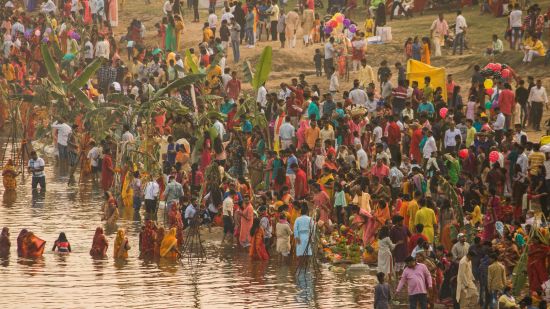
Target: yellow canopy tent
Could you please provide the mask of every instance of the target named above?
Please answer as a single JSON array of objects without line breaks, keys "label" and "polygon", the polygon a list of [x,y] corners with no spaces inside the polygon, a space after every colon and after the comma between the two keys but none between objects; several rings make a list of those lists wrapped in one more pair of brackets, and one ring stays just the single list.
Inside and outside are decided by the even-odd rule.
[{"label": "yellow canopy tent", "polygon": [[417,81],[421,90],[424,84],[424,78],[428,75],[431,79],[431,85],[434,90],[438,87],[441,87],[444,100],[447,101],[446,78],[445,69],[431,66],[416,60],[410,59],[407,63],[407,69],[406,74],[407,78],[412,85],[412,81]]}]

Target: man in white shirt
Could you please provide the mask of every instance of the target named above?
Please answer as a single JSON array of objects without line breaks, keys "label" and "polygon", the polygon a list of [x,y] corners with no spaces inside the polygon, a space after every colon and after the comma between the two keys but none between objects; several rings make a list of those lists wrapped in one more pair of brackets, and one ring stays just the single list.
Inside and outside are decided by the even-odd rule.
[{"label": "man in white shirt", "polygon": [[256,102],[264,109],[266,108],[267,104],[267,90],[265,87],[265,82],[258,90],[258,92]]},{"label": "man in white shirt", "polygon": [[135,139],[134,138],[133,134],[130,132],[130,128],[129,125],[125,124],[124,123],[123,128],[124,133],[123,133],[121,138],[122,142],[124,142],[133,143]]},{"label": "man in white shirt", "polygon": [[99,161],[101,153],[102,153],[102,149],[96,145],[95,141],[91,140],[90,145],[92,147],[89,151],[87,155],[87,157],[90,161],[93,178],[95,181],[98,173],[101,172],[101,166],[99,166]]},{"label": "man in white shirt", "polygon": [[212,31],[214,35],[215,36],[217,24],[218,22],[218,18],[214,11],[212,9],[208,17],[208,23],[209,27]]},{"label": "man in white shirt", "polygon": [[366,109],[367,107],[369,117],[372,119],[375,117],[376,117],[377,103],[374,97],[374,93],[370,92],[368,93],[367,94],[367,99],[365,103]]},{"label": "man in white shirt", "polygon": [[361,170],[365,170],[368,169],[368,158],[367,154],[360,144],[356,144],[355,146],[357,157]]},{"label": "man in white shirt", "polygon": [[144,193],[144,197],[145,203],[146,213],[152,215],[156,214],[157,201],[159,196],[160,190],[160,188],[157,182],[153,180],[153,179],[150,175],[149,177],[149,181],[145,184]]},{"label": "man in white shirt", "polygon": [[444,18],[443,12],[439,14],[438,18],[434,20],[430,28],[432,38],[435,49],[434,56],[438,57],[441,56],[441,47],[445,41],[445,36],[448,35],[448,30],[449,28],[447,22]]},{"label": "man in white shirt", "polygon": [[521,144],[522,138],[524,135],[527,139],[527,135],[522,129],[522,128],[521,124],[516,124],[515,127],[515,132],[513,140],[514,143]]},{"label": "man in white shirt", "polygon": [[227,235],[232,242],[233,236],[233,217],[234,201],[235,191],[231,189],[228,193],[227,197],[223,200],[222,205],[222,214],[224,231],[223,232],[222,244],[223,244]]},{"label": "man in white shirt", "polygon": [[505,117],[503,113],[501,112],[499,107],[495,107],[494,112],[496,113],[496,117],[494,122],[493,123],[493,129],[495,132],[495,141],[500,142],[503,136],[503,132],[505,125]]},{"label": "man in white shirt", "polygon": [[288,148],[293,144],[293,140],[295,136],[295,129],[292,125],[290,120],[290,116],[286,116],[285,121],[281,126],[279,130],[279,135],[281,144],[281,148],[282,150],[286,150]]},{"label": "man in white shirt", "polygon": [[455,56],[457,47],[459,47],[459,54],[462,55],[464,47],[464,35],[467,28],[467,24],[465,19],[460,10],[458,10],[457,13],[455,31],[455,38],[453,44],[453,56],[454,54]]},{"label": "man in white shirt", "polygon": [[103,37],[103,39],[102,40],[97,42],[96,44],[95,51],[95,56],[99,58],[100,57],[102,57],[108,60],[109,60],[110,56],[110,45],[107,39],[107,37]]},{"label": "man in white shirt", "polygon": [[511,29],[511,33],[510,48],[515,51],[516,47],[516,43],[521,44],[522,40],[522,34],[521,32],[523,19],[522,18],[522,11],[520,7],[519,3],[515,3],[513,10],[510,12],[509,19],[509,24]]},{"label": "man in white shirt", "polygon": [[56,5],[55,4],[52,0],[46,0],[41,6],[41,12],[45,14],[55,13],[57,9]]},{"label": "man in white shirt", "polygon": [[354,89],[349,92],[349,96],[353,104],[357,106],[361,106],[366,107],[366,103],[368,98],[366,92],[363,90],[359,88],[359,80],[357,79],[353,81],[354,85]]},{"label": "man in white shirt", "polygon": [[216,120],[213,125],[213,126],[216,130],[218,132],[218,136],[220,136],[221,140],[224,141],[225,132],[225,128],[223,123],[218,119],[216,119]]},{"label": "man in white shirt", "polygon": [[383,132],[382,127],[376,122],[374,123],[375,127],[373,130],[373,132],[374,144],[378,144],[382,142]]},{"label": "man in white shirt", "polygon": [[451,121],[449,129],[446,130],[444,138],[444,143],[445,151],[448,152],[454,152],[457,145],[456,137],[458,136],[461,140],[462,138],[460,130],[455,127],[455,123]]},{"label": "man in white shirt", "polygon": [[289,89],[285,83],[281,83],[280,85],[280,89],[278,93],[277,98],[280,100],[286,100],[290,95],[292,91]]},{"label": "man in white shirt", "polygon": [[72,132],[72,128],[68,124],[64,123],[63,119],[60,119],[52,124],[52,128],[57,130],[57,142],[59,157],[60,160],[63,161],[68,159],[68,152],[67,148],[68,144],[68,137]]},{"label": "man in white shirt", "polygon": [[221,19],[222,23],[225,19],[229,25],[230,23],[232,18],[234,18],[234,15],[230,12],[230,8],[226,8],[225,11],[222,16]]},{"label": "man in white shirt", "polygon": [[34,150],[30,154],[30,159],[28,163],[28,169],[31,174],[32,172],[32,189],[35,190],[37,189],[37,185],[40,184],[41,189],[43,192],[46,188],[45,175],[44,171],[45,163],[43,159],[37,156],[37,154]]},{"label": "man in white shirt", "polygon": [[172,5],[172,0],[166,0],[163,6],[163,11],[164,15],[168,15],[172,13],[172,9],[173,3]]},{"label": "man in white shirt", "polygon": [[427,133],[427,139],[422,150],[423,154],[423,158],[427,161],[431,157],[433,153],[437,151],[437,147],[435,139],[432,134],[431,130],[426,129]]},{"label": "man in white shirt", "polygon": [[531,106],[530,119],[529,123],[530,123],[536,131],[540,131],[540,123],[542,118],[543,112],[543,104],[546,105],[546,109],[549,109],[548,103],[549,103],[547,94],[545,89],[542,85],[542,82],[539,78],[536,83],[536,86],[531,88],[529,95],[528,100]]},{"label": "man in white shirt", "polygon": [[103,17],[104,13],[104,1],[102,0],[92,0],[90,3],[90,8],[92,15],[92,16],[94,23],[102,24]]},{"label": "man in white shirt", "polygon": [[334,72],[334,67],[333,69],[334,63],[334,57],[335,49],[333,45],[335,41],[334,37],[331,36],[328,42],[325,44],[324,49],[324,68],[327,75],[327,79],[330,79],[333,72]]}]

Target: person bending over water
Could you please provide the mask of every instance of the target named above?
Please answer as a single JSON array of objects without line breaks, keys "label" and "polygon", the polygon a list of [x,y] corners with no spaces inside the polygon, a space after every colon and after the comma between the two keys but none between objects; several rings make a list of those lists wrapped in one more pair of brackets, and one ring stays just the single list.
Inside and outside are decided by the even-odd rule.
[{"label": "person bending over water", "polygon": [[93,240],[92,247],[90,250],[90,254],[93,258],[100,259],[105,258],[108,246],[108,242],[104,234],[103,228],[99,227],[95,230],[95,234]]}]

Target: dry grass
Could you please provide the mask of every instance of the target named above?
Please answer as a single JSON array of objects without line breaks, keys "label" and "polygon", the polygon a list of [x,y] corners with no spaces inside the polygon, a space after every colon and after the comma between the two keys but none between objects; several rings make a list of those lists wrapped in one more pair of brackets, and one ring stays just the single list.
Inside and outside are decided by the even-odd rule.
[{"label": "dry grass", "polygon": [[[483,66],[492,60],[483,56],[483,52],[491,43],[491,34],[497,34],[502,40],[507,23],[507,18],[496,18],[491,15],[480,16],[478,7],[463,8],[464,15],[469,27],[467,37],[469,49],[462,55],[451,56],[451,49],[443,48],[443,56],[438,58],[432,57],[432,65],[445,67],[448,73],[453,74],[455,80],[461,83],[464,87],[468,86],[474,65],[478,64]],[[297,48],[293,49],[281,49],[278,42],[259,42],[255,48],[251,49],[241,46],[241,58],[250,61],[253,67],[264,45],[271,44],[273,47],[273,69],[267,85],[269,89],[276,89],[279,83],[303,73],[307,75],[307,80],[312,84],[318,84],[321,89],[329,87],[326,79],[315,77],[313,55],[316,48],[323,48],[322,44],[306,47],[301,45],[301,34],[299,29]],[[403,45],[407,37],[428,36],[430,25],[437,16],[438,11],[428,11],[422,16],[415,16],[411,19],[402,18],[388,23],[392,28],[393,41],[387,44],[369,45],[367,55],[367,59],[370,65],[376,69],[381,60],[386,59],[392,64],[397,61],[403,62]],[[156,0],[151,4],[147,5],[139,0],[131,5],[127,4],[119,14],[120,18],[120,25],[115,31],[118,35],[122,35],[126,27],[133,18],[138,18],[145,23],[147,31],[146,42],[150,47],[159,44],[154,25],[162,19],[162,0]],[[507,42],[503,40],[505,47],[505,53],[497,57],[494,61],[508,64],[514,68],[517,74],[523,77],[530,75],[544,80],[547,89],[550,89],[550,67],[543,67],[543,59],[537,59],[530,67],[520,64],[524,53],[509,50]],[[196,47],[202,38],[202,23],[193,23],[189,22],[192,12],[185,11],[186,29],[183,40],[185,48]],[[362,28],[366,9],[361,7],[354,12],[357,24]],[[456,13],[448,10],[444,15],[449,24],[454,24]],[[349,89],[354,76],[352,72],[350,82],[341,82],[341,89]],[[200,10],[201,20],[205,21],[207,17],[207,10]],[[539,2],[545,11],[550,4],[549,0]],[[544,43],[548,47],[549,34],[545,33]],[[233,65],[231,52],[229,52],[228,61],[229,66]],[[326,12],[323,8],[321,15]],[[186,10],[186,3],[182,5]],[[240,70],[240,66],[233,67]],[[548,117],[547,112],[544,119]]]}]

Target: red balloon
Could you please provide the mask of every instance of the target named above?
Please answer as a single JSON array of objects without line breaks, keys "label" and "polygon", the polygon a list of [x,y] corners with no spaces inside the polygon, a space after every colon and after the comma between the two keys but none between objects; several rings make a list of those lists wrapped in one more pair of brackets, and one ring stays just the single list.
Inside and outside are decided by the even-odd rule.
[{"label": "red balloon", "polygon": [[490,89],[486,89],[486,92],[490,97],[493,93],[494,91],[491,87]]},{"label": "red balloon", "polygon": [[489,161],[492,163],[494,163],[498,161],[499,157],[499,153],[496,151],[491,151],[489,155]]},{"label": "red balloon", "polygon": [[494,63],[494,71],[496,71],[500,72],[502,69],[502,65],[500,63],[496,63],[495,65]]},{"label": "red balloon", "polygon": [[503,78],[507,78],[509,77],[511,73],[509,69],[503,69],[501,73],[501,74]]},{"label": "red balloon", "polygon": [[467,158],[469,154],[469,150],[467,149],[461,149],[458,154],[460,158],[465,159]]},{"label": "red balloon", "polygon": [[445,118],[447,114],[448,110],[448,109],[444,107],[439,110],[439,114],[441,118]]}]

